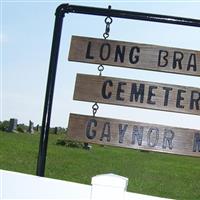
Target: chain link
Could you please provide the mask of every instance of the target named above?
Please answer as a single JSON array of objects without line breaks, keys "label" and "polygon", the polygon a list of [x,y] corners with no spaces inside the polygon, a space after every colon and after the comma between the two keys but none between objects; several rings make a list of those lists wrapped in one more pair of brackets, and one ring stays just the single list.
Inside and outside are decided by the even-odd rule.
[{"label": "chain link", "polygon": [[93,117],[95,117],[95,113],[96,115],[98,108],[99,110],[99,107],[97,103],[96,101],[92,107],[93,113]]},{"label": "chain link", "polygon": [[[109,16],[107,16],[104,21],[105,21],[106,26],[105,28],[105,32],[103,34],[103,38],[106,40],[109,36],[110,30],[110,26],[113,21],[113,19]],[[97,103],[96,101],[92,107],[93,115],[94,118],[99,108],[98,104]],[[104,66],[101,64],[98,66],[99,76],[101,76],[104,69]],[[111,8],[111,6],[108,6],[109,11]]]},{"label": "chain link", "polygon": [[105,21],[106,25],[105,32],[103,34],[104,39],[107,39],[109,36],[110,29],[110,25],[112,22],[113,21],[111,17],[109,16],[107,16],[104,21]]},{"label": "chain link", "polygon": [[104,67],[101,63],[98,67],[99,75],[100,77],[102,74],[103,69],[104,71]]},{"label": "chain link", "polygon": [[[104,21],[106,25],[105,32],[103,34],[103,38],[106,40],[109,36],[110,30],[110,26],[113,21],[113,19],[109,16],[107,16]],[[101,64],[98,66],[99,76],[101,76],[104,69],[104,66]],[[108,8],[110,11],[111,7],[111,6],[109,6]]]}]

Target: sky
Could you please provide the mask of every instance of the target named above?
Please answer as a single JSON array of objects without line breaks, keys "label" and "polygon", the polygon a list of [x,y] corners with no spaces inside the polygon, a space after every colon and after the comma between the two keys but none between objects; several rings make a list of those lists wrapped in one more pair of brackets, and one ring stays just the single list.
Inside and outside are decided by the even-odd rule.
[{"label": "sky", "polygon": [[[0,36],[1,52],[1,72],[0,77],[1,89],[0,121],[7,120],[11,118],[17,118],[19,123],[23,123],[27,124],[30,119],[36,124],[41,124],[49,63],[50,52],[51,48],[56,7],[62,3],[107,8],[109,4],[114,9],[127,10],[141,12],[170,15],[177,16],[200,19],[200,1],[110,1],[69,1],[65,2],[61,1],[7,1],[1,1],[1,32]],[[69,62],[68,57],[70,41],[72,35],[100,38],[105,30],[104,17],[75,14],[70,13],[65,15],[63,26],[54,96],[51,122],[51,126],[58,126],[67,127],[68,121],[69,113],[74,113],[92,115],[92,107],[93,103],[81,102],[73,100],[74,85],[77,73],[98,75],[97,65],[74,62]],[[134,42],[189,49],[200,50],[200,28],[188,27],[149,22],[113,18],[109,39],[123,41]],[[187,128],[200,129],[200,116],[165,112],[145,109],[116,106],[99,104],[100,107],[96,116],[124,119],[134,121],[166,125]],[[200,87],[200,77],[173,74],[107,66],[105,66],[103,76],[108,76],[170,84],[196,87]]]}]

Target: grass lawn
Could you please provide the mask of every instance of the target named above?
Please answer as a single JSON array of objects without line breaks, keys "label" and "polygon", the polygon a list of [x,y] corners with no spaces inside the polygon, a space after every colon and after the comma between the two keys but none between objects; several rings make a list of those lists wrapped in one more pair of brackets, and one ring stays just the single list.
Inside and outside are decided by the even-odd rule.
[{"label": "grass lawn", "polygon": [[[111,147],[104,147],[96,145],[89,151],[78,148],[72,148],[56,145],[57,139],[65,138],[65,135],[55,135],[51,134],[49,137],[49,141],[46,168],[46,176],[48,177],[76,182],[90,184],[92,176],[105,173],[113,173],[130,178],[129,179],[128,191],[144,194],[177,199],[200,199],[200,158],[172,155],[150,152],[141,152],[136,150]],[[0,132],[0,169],[15,171],[31,174],[35,174],[38,150],[39,138],[39,134],[32,135],[23,133],[12,133]]]}]

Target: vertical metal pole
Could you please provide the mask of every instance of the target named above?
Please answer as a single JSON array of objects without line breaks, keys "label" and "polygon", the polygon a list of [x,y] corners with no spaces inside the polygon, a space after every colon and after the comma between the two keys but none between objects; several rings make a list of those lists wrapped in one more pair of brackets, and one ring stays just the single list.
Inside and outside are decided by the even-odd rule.
[{"label": "vertical metal pole", "polygon": [[61,36],[62,27],[64,15],[64,11],[59,7],[56,11],[56,15],[53,36],[50,59],[48,77],[46,89],[46,93],[44,107],[41,132],[40,138],[39,151],[37,165],[37,170],[36,174],[43,177],[45,172],[45,168],[47,149],[48,139],[50,123],[52,107],[54,89],[56,74],[58,57],[59,53],[59,49]]}]

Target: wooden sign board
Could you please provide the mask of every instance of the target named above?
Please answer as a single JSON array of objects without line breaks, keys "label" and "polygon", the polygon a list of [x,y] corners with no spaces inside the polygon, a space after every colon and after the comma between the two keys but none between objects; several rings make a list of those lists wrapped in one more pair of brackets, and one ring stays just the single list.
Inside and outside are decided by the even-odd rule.
[{"label": "wooden sign board", "polygon": [[172,48],[160,46],[143,44],[101,39],[75,36],[72,36],[71,45],[69,53],[69,61],[75,61],[89,63],[109,65],[121,67],[134,68],[146,70],[151,70],[158,71],[175,73],[189,75],[200,76],[200,51],[189,50],[176,48]]},{"label": "wooden sign board", "polygon": [[191,114],[196,115],[200,115],[200,88],[187,87],[150,82],[133,80],[116,78],[111,77],[97,76],[89,75],[77,74],[75,89],[74,94],[74,99],[76,100],[94,102],[116,105],[135,107],[158,110],[174,112]]},{"label": "wooden sign board", "polygon": [[152,151],[155,151],[168,153],[184,155],[196,156],[200,157],[200,131],[198,130],[178,128],[166,126],[129,121],[116,119],[95,117],[75,114],[70,114],[69,122],[68,127],[68,138],[75,141],[115,146]]}]

